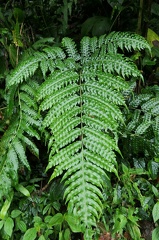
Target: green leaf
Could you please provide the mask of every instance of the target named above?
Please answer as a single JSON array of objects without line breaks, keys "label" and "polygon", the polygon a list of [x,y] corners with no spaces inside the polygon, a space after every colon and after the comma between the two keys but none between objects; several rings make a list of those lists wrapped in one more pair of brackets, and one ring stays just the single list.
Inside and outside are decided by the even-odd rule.
[{"label": "green leaf", "polygon": [[37,216],[35,216],[34,219],[34,223],[40,223],[38,224],[42,223],[42,221],[41,217]]},{"label": "green leaf", "polygon": [[1,220],[0,223],[0,230],[1,230],[4,224],[4,220]]},{"label": "green leaf", "polygon": [[47,204],[44,208],[42,213],[43,213],[44,216],[49,210],[49,208],[50,210],[52,206],[50,205],[52,204]]},{"label": "green leaf", "polygon": [[8,217],[5,222],[4,225],[4,230],[8,236],[9,235],[11,237],[13,230],[14,224],[14,220],[13,222],[12,218]]},{"label": "green leaf", "polygon": [[37,234],[37,232],[35,228],[31,228],[27,230],[23,237],[23,240],[34,240],[36,238]]},{"label": "green leaf", "polygon": [[18,217],[22,212],[20,210],[16,209],[11,212],[11,217],[14,218]]},{"label": "green leaf", "polygon": [[68,214],[64,214],[66,215],[64,216],[65,218],[65,222],[66,220],[68,224],[73,232],[81,232],[81,227],[80,222],[78,218],[78,217]]},{"label": "green leaf", "polygon": [[82,35],[83,36],[84,36],[88,35],[91,31],[98,17],[96,16],[94,17],[88,18],[82,25],[81,31]]},{"label": "green leaf", "polygon": [[154,40],[155,41],[159,41],[159,37],[152,29],[148,28],[147,39],[147,40],[152,48],[153,45]]},{"label": "green leaf", "polygon": [[39,240],[45,240],[47,239],[43,236],[45,235],[41,235],[38,239]]},{"label": "green leaf", "polygon": [[154,161],[151,161],[151,159],[148,163],[148,170],[150,175],[152,179],[156,179],[158,176],[159,163],[158,163]]},{"label": "green leaf", "polygon": [[66,230],[65,228],[64,235],[64,240],[70,240],[71,234],[70,229],[68,227]]},{"label": "green leaf", "polygon": [[114,223],[115,221],[114,226],[114,232],[118,232],[122,234],[123,230],[124,229],[126,224],[127,224],[128,221],[126,217],[120,213],[118,213],[118,210],[115,216]]},{"label": "green leaf", "polygon": [[16,20],[20,23],[22,23],[24,20],[24,15],[25,15],[23,11],[19,8],[14,8],[13,13]]},{"label": "green leaf", "polygon": [[[157,57],[158,59],[159,55],[159,48],[157,47],[152,47],[152,56]],[[158,42],[158,41],[157,40],[157,42]],[[157,73],[157,75],[158,75],[158,74]]]},{"label": "green leaf", "polygon": [[159,198],[159,192],[157,188],[152,185],[152,190],[155,196],[155,197]]},{"label": "green leaf", "polygon": [[50,227],[57,225],[61,225],[64,219],[64,216],[60,213],[55,214],[52,218],[51,218],[49,222],[49,226],[52,226]]},{"label": "green leaf", "polygon": [[110,18],[108,17],[101,17],[103,16],[99,17],[98,18],[95,22],[92,28],[92,35],[95,36],[100,36],[106,33],[110,30],[111,24]]},{"label": "green leaf", "polygon": [[158,240],[159,238],[159,226],[153,230],[152,233],[152,240]]},{"label": "green leaf", "polygon": [[156,222],[159,218],[159,202],[157,202],[154,206],[152,212],[154,222]]},{"label": "green leaf", "polygon": [[26,232],[27,228],[26,223],[25,222],[21,220],[17,220],[16,224],[17,222],[17,226],[22,232]]},{"label": "green leaf", "polygon": [[132,239],[139,240],[141,239],[141,235],[139,227],[135,224],[133,224],[132,222],[127,224],[129,232],[132,238]]},{"label": "green leaf", "polygon": [[129,170],[127,166],[126,165],[122,163],[122,169],[124,173],[125,174],[129,174]]},{"label": "green leaf", "polygon": [[11,193],[11,197],[10,195],[9,199],[6,199],[1,209],[0,214],[0,218],[3,219],[4,219],[10,206],[13,196],[13,193]]},{"label": "green leaf", "polygon": [[23,185],[19,184],[18,183],[15,187],[17,191],[21,192],[21,193],[27,197],[30,197],[30,193]]}]

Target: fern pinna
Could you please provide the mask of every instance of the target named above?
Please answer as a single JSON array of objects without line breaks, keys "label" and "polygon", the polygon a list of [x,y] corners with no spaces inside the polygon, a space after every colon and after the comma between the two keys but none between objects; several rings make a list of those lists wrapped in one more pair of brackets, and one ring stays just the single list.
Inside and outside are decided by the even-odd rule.
[{"label": "fern pinna", "polygon": [[[134,63],[123,55],[118,53],[118,47],[123,51],[125,47],[129,52],[132,49],[139,50],[149,48],[147,42],[139,35],[127,33],[114,32],[107,36],[105,35],[98,38],[94,37],[93,38],[85,37],[81,40],[80,47],[80,51],[77,50],[76,45],[72,39],[66,37],[62,41],[61,47],[46,47],[40,52],[36,52],[26,60],[22,61],[19,65],[10,75],[7,80],[7,88],[14,99],[18,108],[17,113],[20,120],[15,119],[16,128],[11,124],[1,142],[1,148],[3,148],[3,141],[6,145],[3,160],[5,166],[12,161],[12,155],[16,161],[16,172],[18,167],[17,158],[27,166],[25,154],[25,146],[30,147],[36,155],[37,149],[33,142],[29,137],[33,136],[39,139],[38,131],[50,133],[46,135],[46,140],[48,144],[49,154],[48,165],[46,170],[52,169],[53,172],[50,181],[60,175],[65,183],[66,188],[64,196],[68,205],[68,211],[78,216],[81,222],[81,230],[84,234],[85,240],[92,239],[93,234],[92,227],[94,228],[103,211],[102,192],[104,175],[108,178],[107,172],[113,172],[118,176],[118,170],[116,158],[116,152],[120,153],[118,146],[118,125],[123,120],[121,110],[125,103],[122,92],[127,89],[127,83],[124,79],[129,77],[142,78],[141,74]],[[41,69],[43,77],[43,83],[35,88],[32,84],[36,84],[33,79],[38,68]],[[8,139],[13,129],[18,129],[14,134],[15,138]],[[34,94],[30,93],[30,89],[35,90]],[[37,119],[40,112],[40,116],[41,120]],[[12,89],[16,89],[12,95]]]}]

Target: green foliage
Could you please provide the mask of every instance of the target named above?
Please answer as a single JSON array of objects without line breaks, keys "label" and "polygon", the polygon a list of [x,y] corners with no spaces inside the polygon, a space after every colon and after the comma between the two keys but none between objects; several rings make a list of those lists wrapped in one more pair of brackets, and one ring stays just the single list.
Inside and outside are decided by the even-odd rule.
[{"label": "green foliage", "polygon": [[[123,190],[120,184],[116,191],[120,191],[118,189],[126,191],[128,195],[131,200],[131,205],[136,207],[136,211],[137,216],[141,219],[145,218],[148,221],[152,222],[152,215],[155,223],[158,219],[157,211],[158,201],[158,172],[159,168],[158,157],[159,153],[158,148],[158,98],[158,91],[159,89],[157,85],[152,87],[148,86],[142,89],[140,94],[135,93],[127,98],[127,104],[130,111],[124,110],[125,114],[124,116],[125,120],[125,124],[121,126],[120,150],[123,154],[124,159],[123,162],[127,167],[123,169],[124,172],[129,170],[130,171],[127,175],[123,176],[122,182],[125,183]],[[153,229],[152,239],[157,239],[157,227],[154,231],[154,226],[152,223],[152,227],[149,229],[150,235]],[[137,239],[137,235],[135,238],[130,232],[132,238]],[[127,200],[124,204],[128,205]],[[136,204],[136,201],[138,201],[141,203]],[[124,196],[120,192],[120,196]],[[134,173],[132,170],[133,167]]]},{"label": "green foliage", "polygon": [[101,16],[93,16],[95,17],[91,17],[86,20],[82,25],[81,32],[82,36],[89,35],[91,32],[92,34],[92,36],[99,36],[109,31],[111,26],[111,23],[110,18]]},{"label": "green foliage", "polygon": [[[72,181],[63,178],[64,182],[60,185],[61,175],[51,180],[52,184],[46,184],[49,178],[62,173],[62,178],[68,170],[63,162],[62,169],[57,165],[52,163],[55,155],[63,149],[55,144],[55,139],[59,143],[61,136],[67,145],[66,137],[68,133],[69,123],[63,118],[76,119],[70,122],[71,126],[68,137],[72,140],[66,147],[73,143],[70,133],[75,129],[78,136],[74,141],[81,141],[81,135],[78,135],[80,113],[82,113],[83,128],[87,127],[108,135],[118,146],[118,151],[114,151],[114,158],[110,160],[108,165],[100,161],[97,166],[101,166],[106,175],[99,174],[94,171],[92,176],[93,180],[91,184],[97,187],[102,195],[98,196],[102,204],[102,212],[95,221],[95,227],[89,233],[89,237],[94,233],[93,239],[158,239],[158,220],[153,224],[153,215],[157,218],[156,208],[159,197],[158,186],[159,159],[158,154],[158,93],[157,86],[159,77],[158,60],[159,53],[158,46],[158,5],[156,1],[109,0],[105,1],[97,0],[75,1],[69,0],[18,1],[2,1],[0,9],[0,119],[0,138],[2,142],[0,153],[1,172],[4,184],[1,184],[0,211],[0,239],[21,239],[26,232],[32,233],[39,239],[83,239],[82,234],[74,233],[77,229],[70,226],[64,219],[65,214],[74,217],[71,212],[73,208],[72,203],[66,204],[63,191],[67,190]],[[55,123],[50,110],[57,104],[57,98],[62,102],[72,98],[76,93],[78,98],[73,101],[76,106],[70,115],[70,109],[65,116],[59,107],[58,111],[60,115],[56,121],[55,128],[50,125]],[[145,48],[145,41],[141,42],[137,35],[114,32],[116,30],[137,32],[145,36],[152,47],[152,57],[143,51],[137,52]],[[95,104],[89,105],[93,98],[88,99],[88,94],[108,99],[105,109],[99,109]],[[132,61],[136,62],[144,78],[144,82],[140,80],[138,71],[129,71],[129,76],[121,69],[125,69],[125,62],[133,68]],[[55,77],[65,78],[66,74],[68,83],[61,85],[61,81],[56,83],[57,90],[52,88],[51,81]],[[48,221],[56,216],[62,216],[63,222],[59,225],[50,226]],[[9,78],[8,71],[18,65],[19,70]],[[107,108],[113,106],[115,111],[106,117]],[[84,38],[80,44],[81,33],[85,35],[96,36],[93,38]],[[71,36],[72,39],[76,39],[77,45],[71,39],[63,38],[61,47],[60,43],[63,36]],[[86,78],[81,82],[84,66],[90,70],[84,72]],[[37,113],[37,119],[31,115],[30,107]],[[115,105],[118,109],[117,122],[113,121],[116,110]],[[126,60],[119,53],[123,53],[131,58]],[[78,231],[84,232],[84,226],[79,225]],[[112,32],[108,37],[95,37]],[[58,121],[65,124],[65,129],[58,125]],[[94,176],[100,175],[100,180],[96,181]],[[85,108],[79,109],[80,102]],[[68,168],[73,169],[73,161]],[[27,132],[26,126],[33,129]],[[43,87],[42,98],[39,94]],[[90,168],[90,164],[87,168],[90,176]],[[49,85],[44,87],[44,80]],[[83,133],[84,139],[88,137],[88,129],[87,136]],[[99,157],[92,162],[99,162]],[[56,159],[60,166],[62,161]],[[79,104],[78,96],[82,96]],[[47,164],[48,172],[44,172]],[[123,76],[128,81],[122,81]],[[24,84],[26,94],[22,89]],[[34,98],[36,103],[31,105]],[[13,79],[14,85],[9,83]],[[31,86],[32,81],[37,84]],[[22,109],[25,104],[25,113]],[[50,153],[50,163],[48,164],[49,155]],[[34,93],[28,94],[32,89]],[[91,150],[86,148],[88,154]],[[105,77],[109,80],[105,83]],[[56,135],[60,133],[60,139]],[[76,151],[75,156],[80,153]],[[53,169],[57,170],[56,175]],[[135,48],[135,53],[131,53]],[[75,80],[70,77],[74,76]]]},{"label": "green foliage", "polygon": [[[27,240],[30,235],[33,239],[32,235],[41,238],[48,239],[56,239],[59,234],[60,230],[58,226],[54,226],[52,220],[54,214],[56,217],[56,212],[59,211],[63,212],[61,207],[64,205],[63,200],[63,195],[64,187],[57,179],[50,185],[49,189],[43,189],[39,189],[39,185],[37,183],[44,180],[43,178],[39,179],[34,178],[27,182],[23,182],[24,186],[20,185],[16,190],[20,192],[14,192],[14,199],[12,193],[12,198],[6,200],[0,213],[0,219],[1,217],[0,226],[0,237],[3,239],[20,239],[23,235]],[[66,221],[65,221],[61,230],[62,234],[66,233],[71,232],[70,228]],[[75,220],[72,216],[74,222],[71,226],[76,227]],[[27,185],[27,188],[23,187]],[[58,188],[58,193],[56,192]]]},{"label": "green foliage", "polygon": [[[45,47],[40,51],[36,51],[20,62],[18,66],[8,75],[6,79],[8,95],[7,99],[8,103],[8,115],[10,122],[9,126],[2,138],[0,144],[0,148],[2,153],[0,157],[1,163],[0,170],[2,178],[5,184],[0,190],[0,195],[6,197],[9,191],[14,187],[25,193],[24,189],[18,185],[18,171],[21,164],[25,168],[30,169],[29,163],[27,159],[27,149],[38,158],[38,148],[35,143],[36,139],[42,141],[44,136],[49,152],[48,164],[46,170],[52,171],[50,181],[61,175],[66,188],[64,193],[64,197],[68,205],[68,213],[79,218],[81,232],[84,232],[84,239],[92,239],[93,232],[91,227],[95,227],[103,212],[103,198],[104,178],[110,183],[109,173],[114,173],[118,179],[118,164],[116,159],[116,155],[121,153],[118,147],[119,125],[124,122],[121,110],[125,105],[125,100],[122,93],[128,89],[128,85],[124,78],[142,78],[142,75],[133,62],[122,54],[118,53],[118,49],[131,51],[132,50],[150,49],[146,41],[141,37],[137,35],[128,33],[112,32],[108,36],[104,35],[98,38],[93,38],[85,37],[81,40],[80,47],[80,51],[78,51],[76,45],[72,39],[66,37],[62,41],[61,47]],[[29,228],[26,233],[25,238],[28,239],[28,235],[33,234],[34,239],[38,231],[33,228]],[[72,230],[76,231],[72,224],[73,220],[65,216],[65,219]]]},{"label": "green foliage", "polygon": [[127,142],[129,143],[125,145],[125,152],[127,147],[128,147],[126,154],[129,152],[134,156],[134,154],[137,155],[140,153],[142,154],[142,153],[146,156],[151,158],[158,157],[159,152],[158,151],[158,116],[158,105],[159,101],[158,96],[158,90],[159,92],[158,86],[154,86],[152,87],[148,87],[144,89],[143,89],[142,93],[134,96],[129,102],[129,106],[130,112],[127,113],[126,128],[124,126],[123,133],[124,137],[126,137],[130,138],[130,142]]},{"label": "green foliage", "polygon": [[15,92],[15,87],[11,88],[8,94],[8,115],[10,122],[9,126],[2,139],[1,140],[0,149],[1,153],[0,160],[1,165],[0,169],[1,175],[1,179],[3,179],[3,186],[1,186],[0,196],[6,195],[10,190],[10,186],[15,186],[18,182],[18,174],[19,164],[21,164],[29,169],[30,169],[29,163],[28,163],[26,155],[26,148],[28,148],[34,155],[38,157],[39,151],[34,142],[32,138],[39,139],[41,138],[38,132],[38,129],[40,125],[40,120],[38,112],[37,104],[35,100],[36,89],[38,88],[38,84],[30,80],[30,83],[26,84],[22,84]]}]

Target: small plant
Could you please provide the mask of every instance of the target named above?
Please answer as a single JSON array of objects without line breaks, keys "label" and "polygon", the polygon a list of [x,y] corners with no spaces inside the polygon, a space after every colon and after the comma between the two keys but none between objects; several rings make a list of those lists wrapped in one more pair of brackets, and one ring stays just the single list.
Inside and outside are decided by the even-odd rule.
[{"label": "small plant", "polygon": [[[30,56],[21,61],[17,67],[7,77],[6,83],[7,99],[7,114],[9,121],[9,126],[2,138],[0,144],[0,149],[1,153],[0,160],[1,163],[0,168],[1,178],[4,184],[0,188],[0,197],[7,198],[9,191],[13,194],[19,183],[18,174],[20,164],[25,168],[30,169],[29,161],[27,157],[28,150],[38,158],[39,152],[36,142],[45,140],[49,152],[48,163],[46,171],[52,172],[51,174],[50,181],[62,175],[62,180],[65,186],[64,198],[67,204],[68,214],[79,219],[80,230],[84,235],[85,240],[91,240],[97,223],[102,216],[104,205],[103,198],[104,178],[110,184],[110,173],[113,173],[119,180],[118,169],[118,163],[116,159],[116,155],[121,155],[118,145],[119,125],[124,122],[121,109],[126,107],[123,91],[128,89],[127,81],[129,78],[142,79],[141,73],[131,59],[118,52],[124,51],[125,48],[127,51],[147,49],[150,50],[149,46],[145,39],[135,34],[118,32],[113,32],[108,35],[93,38],[85,37],[81,40],[79,52],[73,40],[69,38],[63,38],[61,47],[45,47],[40,51],[36,51]],[[37,229],[27,231],[34,231],[35,236],[37,233]],[[128,217],[132,217],[131,211]],[[65,219],[71,227],[69,221]]]}]

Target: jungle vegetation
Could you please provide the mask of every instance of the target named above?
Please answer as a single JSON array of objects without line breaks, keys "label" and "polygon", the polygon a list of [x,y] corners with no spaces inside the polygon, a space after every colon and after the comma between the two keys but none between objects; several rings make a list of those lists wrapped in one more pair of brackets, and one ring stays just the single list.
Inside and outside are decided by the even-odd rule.
[{"label": "jungle vegetation", "polygon": [[123,239],[141,240],[159,240],[159,116],[159,5],[157,1],[147,0],[56,0],[14,1],[10,0],[1,2],[0,9],[0,159],[0,238],[8,240],[111,240]]}]

